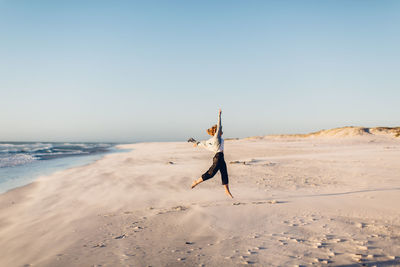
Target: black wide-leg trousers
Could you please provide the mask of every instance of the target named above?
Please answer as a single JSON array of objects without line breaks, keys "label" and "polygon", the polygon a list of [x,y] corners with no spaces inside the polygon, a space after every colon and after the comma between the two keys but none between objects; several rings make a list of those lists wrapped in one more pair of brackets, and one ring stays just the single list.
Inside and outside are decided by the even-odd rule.
[{"label": "black wide-leg trousers", "polygon": [[205,172],[202,176],[203,181],[207,180],[211,178],[219,171],[220,171],[221,176],[222,184],[225,185],[229,183],[228,178],[227,168],[226,165],[223,152],[219,152],[217,153],[216,153],[213,159],[213,163],[212,165],[207,172]]}]

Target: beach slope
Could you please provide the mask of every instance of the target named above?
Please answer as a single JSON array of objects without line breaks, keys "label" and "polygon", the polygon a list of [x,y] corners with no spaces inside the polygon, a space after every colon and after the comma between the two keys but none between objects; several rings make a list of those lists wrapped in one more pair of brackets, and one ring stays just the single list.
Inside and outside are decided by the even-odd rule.
[{"label": "beach slope", "polygon": [[132,151],[108,155],[92,164],[62,171],[40,178],[31,184],[0,195],[0,266],[237,266],[248,263],[254,266],[337,265],[365,264],[390,266],[400,265],[400,139],[391,136],[363,135],[358,136],[321,138],[296,137],[231,140],[225,142],[225,154],[233,199],[228,198],[224,193],[219,174],[210,180],[190,190],[191,182],[211,166],[213,155],[209,152],[194,148],[189,143],[141,143],[121,146]]}]

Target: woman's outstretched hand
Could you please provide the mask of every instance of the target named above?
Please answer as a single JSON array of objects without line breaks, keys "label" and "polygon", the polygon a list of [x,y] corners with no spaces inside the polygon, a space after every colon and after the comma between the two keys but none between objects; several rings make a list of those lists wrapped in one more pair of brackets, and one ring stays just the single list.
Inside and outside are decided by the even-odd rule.
[{"label": "woman's outstretched hand", "polygon": [[219,109],[219,115],[223,112],[221,111],[223,110]]}]

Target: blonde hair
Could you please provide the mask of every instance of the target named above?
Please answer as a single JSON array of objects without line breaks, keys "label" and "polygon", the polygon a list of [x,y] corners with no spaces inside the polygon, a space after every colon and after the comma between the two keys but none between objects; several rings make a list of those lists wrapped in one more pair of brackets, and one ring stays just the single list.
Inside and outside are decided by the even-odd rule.
[{"label": "blonde hair", "polygon": [[216,124],[214,125],[210,128],[206,130],[209,135],[214,136],[217,130],[217,126]]}]

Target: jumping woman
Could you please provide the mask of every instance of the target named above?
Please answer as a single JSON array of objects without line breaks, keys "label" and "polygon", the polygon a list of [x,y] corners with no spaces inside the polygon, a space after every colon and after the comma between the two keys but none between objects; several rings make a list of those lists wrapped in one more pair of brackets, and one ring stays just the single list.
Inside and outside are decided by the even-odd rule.
[{"label": "jumping woman", "polygon": [[204,147],[205,148],[216,153],[213,159],[213,163],[209,170],[202,175],[201,177],[194,181],[191,187],[192,188],[201,183],[211,178],[219,171],[221,175],[222,183],[225,189],[225,193],[232,198],[234,198],[230,192],[228,182],[228,176],[226,164],[224,158],[224,152],[223,154],[224,146],[224,140],[222,137],[223,131],[222,133],[221,118],[221,109],[219,109],[218,118],[218,123],[211,128],[207,129],[207,133],[213,137],[205,141],[197,142],[194,143],[194,146]]}]

